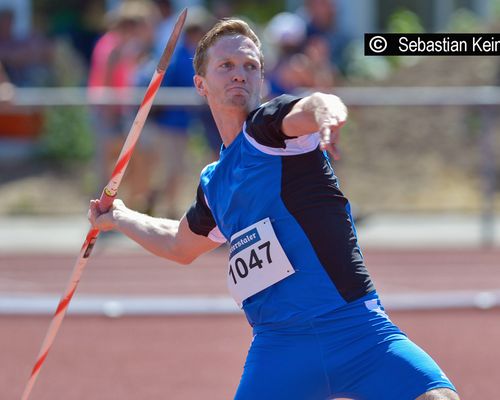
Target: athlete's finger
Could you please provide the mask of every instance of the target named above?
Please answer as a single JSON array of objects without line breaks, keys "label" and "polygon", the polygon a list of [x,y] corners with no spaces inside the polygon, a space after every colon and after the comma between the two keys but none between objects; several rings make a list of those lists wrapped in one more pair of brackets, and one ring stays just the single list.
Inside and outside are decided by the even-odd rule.
[{"label": "athlete's finger", "polygon": [[329,129],[329,138],[328,142],[323,143],[322,149],[328,151],[331,155],[334,161],[335,160],[339,160],[340,158],[340,152],[338,148],[338,143],[340,136],[340,128],[337,126],[330,126]]},{"label": "athlete's finger", "polygon": [[336,126],[330,126],[330,143],[338,143],[340,136],[340,126],[338,125],[334,125]]},{"label": "athlete's finger", "polygon": [[95,220],[97,216],[96,207],[96,202],[95,200],[91,200],[89,205],[89,209],[87,215],[87,217],[90,223],[94,226],[95,224]]},{"label": "athlete's finger", "polygon": [[331,153],[334,160],[339,160],[340,158],[340,151],[338,145],[340,138],[340,126],[335,127],[337,128],[331,129],[332,133],[331,132],[332,140],[332,149]]},{"label": "athlete's finger", "polygon": [[330,143],[331,139],[331,131],[330,126],[325,124],[326,125],[321,126],[320,131],[320,140],[321,148],[322,150],[326,149],[326,145]]}]

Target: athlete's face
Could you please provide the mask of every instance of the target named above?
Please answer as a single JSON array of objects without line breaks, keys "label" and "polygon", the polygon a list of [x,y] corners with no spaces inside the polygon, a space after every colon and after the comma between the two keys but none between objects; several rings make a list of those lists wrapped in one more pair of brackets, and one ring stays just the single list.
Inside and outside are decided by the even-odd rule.
[{"label": "athlete's face", "polygon": [[248,38],[241,35],[234,35],[221,37],[213,46],[208,49],[206,71],[205,76],[196,75],[194,79],[196,88],[201,95],[206,97],[213,112],[222,109],[234,109],[248,113],[259,105],[263,80],[262,69],[260,62],[258,47]]}]

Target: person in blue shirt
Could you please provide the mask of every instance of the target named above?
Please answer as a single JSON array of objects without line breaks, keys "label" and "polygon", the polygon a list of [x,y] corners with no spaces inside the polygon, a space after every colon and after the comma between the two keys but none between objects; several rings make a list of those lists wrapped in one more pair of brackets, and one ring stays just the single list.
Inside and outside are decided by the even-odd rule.
[{"label": "person in blue shirt", "polygon": [[[215,124],[207,106],[204,104],[199,107],[173,106],[154,107],[147,127],[152,131],[156,155],[157,167],[152,177],[151,188],[146,208],[149,212],[153,212],[160,201],[167,206],[169,216],[174,217],[178,215],[177,208],[180,191],[185,178],[184,174],[188,161],[188,149],[189,135],[194,123],[201,120],[200,127],[207,140],[210,150],[214,151],[212,145],[219,151],[221,144]],[[168,72],[161,83],[162,87],[193,87],[193,78],[194,72],[192,60],[198,43],[206,32],[210,19],[204,8],[195,8],[188,16],[184,27],[184,31],[172,57]],[[143,70],[150,73],[149,62]],[[143,84],[147,82],[145,78],[141,78]]]},{"label": "person in blue shirt", "polygon": [[325,149],[336,159],[339,130],[346,123],[347,109],[337,96],[317,92],[302,98],[282,95],[262,105],[260,96],[263,82],[263,58],[258,38],[245,22],[236,18],[218,22],[199,43],[194,60],[194,83],[199,94],[205,98],[212,112],[223,142],[219,160],[203,168],[195,202],[180,221],[156,218],[132,211],[117,199],[109,212],[99,213],[99,200],[91,200],[89,218],[93,226],[101,230],[117,229],[156,255],[185,264],[229,241],[227,282],[229,291],[246,315],[254,334],[235,399],[284,400],[321,400],[346,398],[360,400],[459,400],[452,384],[432,358],[410,340],[386,315],[366,268],[358,243],[347,200],[340,190]]},{"label": "person in blue shirt", "polygon": [[[177,207],[182,186],[185,181],[184,172],[187,166],[189,132],[194,116],[194,110],[184,106],[155,106],[147,126],[150,131],[151,140],[154,145],[156,162],[155,169],[152,175],[150,192],[147,199],[146,209],[148,213],[153,213],[161,202],[167,207],[167,215],[173,218],[178,216]],[[194,73],[192,65],[192,59],[197,43],[204,34],[202,26],[190,24],[186,28],[173,55],[169,68],[169,73],[165,75],[161,87],[192,87],[193,83],[192,78]]]}]

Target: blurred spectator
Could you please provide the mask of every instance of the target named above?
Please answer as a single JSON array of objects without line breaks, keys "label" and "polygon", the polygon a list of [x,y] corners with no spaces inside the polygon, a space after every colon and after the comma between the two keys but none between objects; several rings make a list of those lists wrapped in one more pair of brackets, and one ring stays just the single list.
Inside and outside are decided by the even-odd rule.
[{"label": "blurred spectator", "polygon": [[334,68],[329,59],[328,44],[321,38],[316,36],[306,39],[306,23],[300,16],[287,12],[282,12],[273,17],[266,28],[265,34],[273,48],[272,52],[276,58],[266,67],[268,71],[267,75],[271,97],[284,93],[292,93],[301,88],[329,88],[333,85],[334,73]]},{"label": "blurred spectator", "polygon": [[[154,171],[148,205],[148,211],[152,214],[159,200],[166,205],[166,212],[169,217],[178,217],[178,206],[179,194],[187,165],[186,160],[190,128],[197,122],[203,130],[210,146],[218,154],[221,144],[221,140],[211,114],[206,105],[198,109],[172,106],[170,107],[156,107],[148,122],[148,128],[152,131],[155,141],[156,159],[158,163]],[[194,68],[192,62],[197,44],[209,28],[213,18],[204,7],[190,7],[182,34],[174,53],[168,71],[163,80],[162,87],[193,87]],[[166,38],[162,44],[165,46]]]},{"label": "blurred spectator", "polygon": [[346,63],[345,54],[345,50],[350,41],[349,37],[338,29],[336,8],[334,0],[304,0],[304,8],[306,23],[306,35],[308,39],[314,37],[321,37],[328,44],[329,48],[330,60],[340,71],[344,72]]},{"label": "blurred spectator", "polygon": [[268,73],[266,74],[270,88],[271,98],[280,94],[294,92],[296,88],[311,86],[312,80],[307,65],[307,60],[305,55],[301,51],[304,44],[306,31],[305,21],[297,15],[287,12],[283,12],[274,16],[268,24],[265,31],[265,35],[273,48],[274,59],[271,59],[266,66]]},{"label": "blurred spectator", "polygon": [[4,108],[3,107],[10,104],[14,96],[15,92],[15,88],[12,84],[1,62],[0,64],[0,107]]},{"label": "blurred spectator", "polygon": [[88,77],[88,67],[84,58],[81,54],[71,43],[66,37],[59,37],[54,40],[54,45],[53,68],[54,80],[53,82],[54,86],[80,86],[84,85]]},{"label": "blurred spectator", "polygon": [[[98,40],[92,53],[88,84],[89,88],[94,88],[104,87],[118,89],[134,85],[138,67],[146,55],[151,51],[154,37],[155,9],[152,3],[144,1],[125,1],[108,14],[108,31]],[[96,154],[99,180],[99,184],[101,188],[106,184],[110,176],[133,120],[136,110],[129,107],[118,105],[93,106],[91,112],[95,131],[97,138]],[[125,194],[136,207],[144,209],[145,199],[148,189],[147,182],[143,177],[149,175],[150,167],[148,149],[138,145],[132,158],[123,187]]]},{"label": "blurred spectator", "polygon": [[1,62],[0,63],[0,139],[4,138],[13,139],[29,140],[38,137],[42,129],[43,119],[42,113],[38,107],[19,107],[13,101],[15,94],[16,88],[11,82]]},{"label": "blurred spectator", "polygon": [[303,52],[307,56],[309,64],[309,69],[313,72],[312,75],[313,80],[312,87],[324,91],[329,91],[335,83],[335,77],[338,71],[335,66],[331,61],[329,56],[330,52],[328,43],[320,36],[310,36],[306,41]]},{"label": "blurred spectator", "polygon": [[83,59],[86,68],[88,67],[94,45],[101,35],[106,7],[106,3],[101,0],[71,0],[73,1],[61,2],[53,1],[49,2],[45,2],[42,9],[48,20],[48,28],[51,36],[60,40],[64,40],[67,44],[75,49]]},{"label": "blurred spectator", "polygon": [[213,14],[216,20],[219,20],[224,18],[228,18],[234,15],[235,15],[234,4],[234,2],[230,2],[229,0],[216,0],[211,3],[211,11]]},{"label": "blurred spectator", "polygon": [[51,68],[53,53],[53,49],[50,41],[40,35],[33,33],[24,38],[18,38],[14,36],[14,12],[10,9],[2,9],[0,12],[0,59],[12,83],[17,86],[42,86],[50,84],[52,80],[51,72]]},{"label": "blurred spectator", "polygon": [[12,139],[31,139],[39,135],[42,123],[42,114],[40,110],[34,107],[24,107],[20,109],[13,101],[16,86],[44,85],[49,83],[51,56],[50,44],[45,39],[32,35],[22,39],[15,38],[13,32],[14,11],[5,9],[0,12],[0,138],[5,137]]}]

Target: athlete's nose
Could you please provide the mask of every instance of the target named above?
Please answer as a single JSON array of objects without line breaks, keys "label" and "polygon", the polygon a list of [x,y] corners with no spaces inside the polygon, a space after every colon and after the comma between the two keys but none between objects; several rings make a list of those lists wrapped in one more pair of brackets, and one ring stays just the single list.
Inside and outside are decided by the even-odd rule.
[{"label": "athlete's nose", "polygon": [[242,82],[242,83],[246,82],[246,78],[244,68],[242,67],[238,68],[235,68],[234,70],[234,74],[232,78],[232,81],[235,82]]}]

